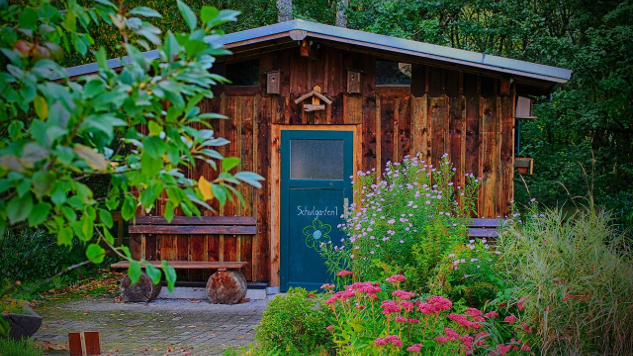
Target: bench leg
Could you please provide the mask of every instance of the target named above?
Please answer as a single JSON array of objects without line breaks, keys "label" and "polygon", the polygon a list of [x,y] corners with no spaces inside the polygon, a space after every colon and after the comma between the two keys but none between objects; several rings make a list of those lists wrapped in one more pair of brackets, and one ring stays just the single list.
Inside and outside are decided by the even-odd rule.
[{"label": "bench leg", "polygon": [[129,275],[126,274],[121,283],[121,296],[124,302],[148,302],[156,298],[160,292],[161,288],[161,284],[154,285],[149,277],[144,272],[140,277],[138,282],[132,285]]},{"label": "bench leg", "polygon": [[206,291],[210,302],[224,304],[234,304],[239,302],[245,297],[247,289],[246,279],[240,270],[232,270],[230,271],[219,271],[210,276],[207,284]]}]

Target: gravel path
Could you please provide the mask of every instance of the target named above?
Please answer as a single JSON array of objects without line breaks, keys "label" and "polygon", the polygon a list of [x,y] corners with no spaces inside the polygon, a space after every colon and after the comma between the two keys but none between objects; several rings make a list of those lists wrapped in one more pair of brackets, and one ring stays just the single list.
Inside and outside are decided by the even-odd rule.
[{"label": "gravel path", "polygon": [[[87,298],[83,300],[54,304],[50,306],[40,306],[34,310],[43,317],[43,325],[34,337],[38,343],[68,344],[68,332],[91,331],[99,331],[101,344],[102,355],[221,355],[223,350],[231,346],[243,346],[253,342],[254,331],[269,300],[255,300],[235,305],[210,304],[206,301],[181,299],[159,300],[149,303],[125,303],[99,298]],[[54,355],[68,354],[68,352],[50,351]]]}]

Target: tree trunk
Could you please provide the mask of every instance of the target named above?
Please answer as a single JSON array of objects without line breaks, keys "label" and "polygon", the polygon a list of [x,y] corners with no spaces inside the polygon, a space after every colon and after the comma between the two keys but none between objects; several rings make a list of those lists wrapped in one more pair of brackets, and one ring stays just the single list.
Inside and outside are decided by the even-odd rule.
[{"label": "tree trunk", "polygon": [[293,20],[292,13],[292,0],[276,0],[276,4],[278,11],[278,22],[283,22]]},{"label": "tree trunk", "polygon": [[240,302],[245,297],[247,289],[246,281],[244,275],[239,271],[233,270],[231,271],[219,271],[210,276],[207,285],[207,295],[211,303],[232,304]]},{"label": "tree trunk", "polygon": [[336,19],[336,26],[346,28],[347,26],[347,22],[346,7],[349,6],[349,0],[337,0]]},{"label": "tree trunk", "polygon": [[124,302],[148,302],[157,297],[161,289],[161,284],[154,285],[148,276],[143,272],[138,282],[132,285],[131,281],[128,275],[126,274],[121,283],[121,296]]}]

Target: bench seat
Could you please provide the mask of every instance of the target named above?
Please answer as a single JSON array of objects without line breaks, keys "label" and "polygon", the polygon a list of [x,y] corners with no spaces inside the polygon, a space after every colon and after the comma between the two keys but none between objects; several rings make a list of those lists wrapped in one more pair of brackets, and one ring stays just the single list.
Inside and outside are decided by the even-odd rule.
[{"label": "bench seat", "polygon": [[[245,267],[249,262],[231,261],[233,262],[213,261],[168,261],[168,264],[175,269],[216,269],[220,271],[231,269],[237,269]],[[129,261],[121,261],[110,265],[111,268],[120,269],[125,269],[129,268]],[[153,266],[159,268],[163,267],[161,261],[147,261]],[[144,267],[144,263],[141,263],[141,267]]]}]

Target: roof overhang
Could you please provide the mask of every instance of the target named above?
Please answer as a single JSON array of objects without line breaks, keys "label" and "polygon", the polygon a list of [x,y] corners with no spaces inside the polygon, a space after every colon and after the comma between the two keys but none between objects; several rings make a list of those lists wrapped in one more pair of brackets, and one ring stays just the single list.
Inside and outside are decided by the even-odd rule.
[{"label": "roof overhang", "polygon": [[[414,61],[418,59],[423,62],[486,73],[497,73],[501,76],[515,78],[526,87],[533,87],[536,95],[541,94],[545,87],[547,92],[571,79],[572,70],[458,49],[344,28],[316,23],[303,20],[293,20],[229,34],[211,41],[215,44],[221,44],[232,51],[236,57],[253,56],[266,52],[296,46],[298,42],[306,38],[324,43],[357,51],[363,50],[386,55],[404,56]],[[98,68],[96,63],[66,69],[70,77],[96,72]],[[120,67],[132,60],[127,57],[108,60],[108,65],[112,68]],[[158,58],[158,52],[154,50],[143,53],[148,58]]]}]

